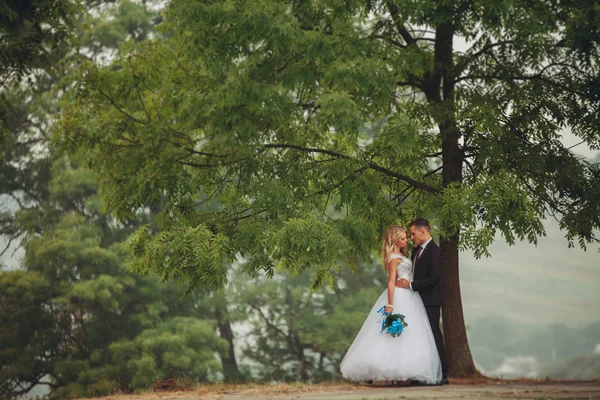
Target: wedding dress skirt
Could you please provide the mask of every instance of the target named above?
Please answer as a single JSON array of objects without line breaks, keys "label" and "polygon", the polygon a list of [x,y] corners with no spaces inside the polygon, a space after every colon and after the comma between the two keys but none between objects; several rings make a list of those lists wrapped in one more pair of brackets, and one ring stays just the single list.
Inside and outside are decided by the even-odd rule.
[{"label": "wedding dress skirt", "polygon": [[392,313],[399,313],[405,315],[405,321],[408,325],[399,337],[395,337],[381,332],[382,324],[382,314],[377,312],[380,308],[388,303],[387,288],[381,295],[372,308],[357,336],[347,352],[340,366],[341,373],[344,378],[355,381],[364,381],[417,380],[432,384],[438,383],[442,377],[440,360],[424,305],[419,294],[411,290],[395,287]]}]

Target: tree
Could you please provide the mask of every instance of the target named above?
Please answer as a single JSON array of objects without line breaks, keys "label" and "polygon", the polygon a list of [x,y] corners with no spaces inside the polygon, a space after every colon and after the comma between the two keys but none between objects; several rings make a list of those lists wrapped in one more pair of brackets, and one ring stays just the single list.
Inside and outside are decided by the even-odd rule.
[{"label": "tree", "polygon": [[[119,48],[129,36],[142,41],[149,35],[153,27],[160,19],[144,5],[124,0],[116,2],[112,0],[88,0],[84,2],[61,0],[45,1],[11,1],[2,3],[2,19],[0,23],[0,45],[6,47],[0,65],[0,193],[12,199],[14,206],[0,212],[0,234],[6,238],[7,246],[0,251],[3,255],[13,244],[17,245],[27,231],[27,227],[15,220],[15,210],[29,210],[43,214],[41,203],[48,201],[52,152],[47,149],[49,131],[58,112],[60,96],[65,89],[59,83],[68,71],[68,60],[75,54],[84,54],[91,59],[102,60],[106,54]],[[94,10],[93,16],[85,12]]]},{"label": "tree", "polygon": [[226,351],[227,343],[214,334],[214,328],[209,324],[196,318],[176,317],[152,329],[145,330],[133,340],[124,339],[110,345],[110,352],[113,360],[120,368],[118,376],[121,381],[130,377],[131,387],[135,389],[147,388],[149,382],[172,377],[174,371],[192,382],[201,382],[209,380],[216,372],[221,370],[221,364],[214,356],[215,350]]},{"label": "tree", "polygon": [[[88,0],[84,2],[51,1],[43,4],[34,2],[7,3],[0,7],[12,7],[23,12],[19,24],[26,24],[31,12],[41,18],[46,10],[54,11],[63,24],[60,29],[52,24],[42,26],[42,30],[49,26],[55,28],[56,37],[47,34],[40,43],[40,51],[47,51],[42,62],[40,58],[18,68],[14,65],[6,66],[7,75],[2,88],[0,110],[0,194],[11,197],[14,203],[0,213],[0,234],[6,238],[8,244],[0,252],[8,251],[11,245],[18,245],[25,238],[30,240],[49,229],[53,232],[57,224],[62,223],[66,214],[75,213],[81,217],[78,221],[89,229],[98,229],[101,249],[123,240],[140,221],[152,223],[156,208],[151,204],[149,216],[143,213],[125,222],[116,230],[114,219],[98,214],[96,188],[91,170],[72,167],[80,163],[76,156],[56,162],[56,154],[47,145],[48,134],[59,108],[58,99],[67,89],[59,83],[69,68],[69,60],[73,57],[84,57],[102,63],[129,38],[139,42],[147,39],[161,18],[152,8],[152,3],[123,0]],[[179,285],[166,285],[160,292],[165,293],[161,307],[167,307],[171,314],[178,315],[190,313],[190,303],[204,317],[216,317],[219,330],[229,343],[226,350],[222,348],[222,361],[229,366],[225,372],[226,378],[239,375],[233,350],[233,337],[227,314],[227,304],[212,301],[208,293],[190,293],[191,300],[182,301]],[[3,44],[12,46],[12,51],[32,55],[23,41],[17,40],[18,34],[2,36]],[[92,275],[106,273],[110,276],[122,274],[122,264],[109,271],[101,271],[97,265],[88,265]],[[20,82],[23,75],[31,78],[16,86],[8,86],[9,80]],[[67,21],[66,6],[77,6],[67,11],[72,11]],[[200,302],[214,304],[210,311]],[[34,263],[39,255],[30,256],[30,260]],[[61,173],[51,174],[53,168]],[[68,259],[75,263],[80,260]],[[70,264],[67,269],[76,267]]]},{"label": "tree", "polygon": [[38,356],[45,353],[49,349],[56,349],[60,339],[60,333],[50,310],[51,299],[56,296],[56,289],[52,288],[48,281],[38,274],[21,271],[0,272],[0,338],[3,345],[0,351],[0,392],[3,396],[8,394],[21,395],[28,393],[33,387],[41,381],[49,369],[48,360]]},{"label": "tree", "polygon": [[[141,223],[131,221],[129,225],[107,224],[106,218],[98,213],[97,187],[90,171],[75,162],[60,159],[52,163],[49,202],[40,206],[53,218],[39,217],[39,209],[18,211],[16,221],[27,220],[30,232],[25,239],[25,254],[22,265],[24,270],[0,272],[1,337],[0,366],[3,393],[15,396],[25,394],[38,384],[49,385],[52,398],[64,398],[112,394],[117,391],[127,392],[149,387],[156,379],[184,376],[193,381],[207,380],[222,370],[215,352],[226,352],[229,345],[216,334],[212,308],[202,306],[203,296],[199,293],[191,293],[183,299],[184,287],[175,282],[163,283],[155,276],[140,276],[127,271],[119,239]],[[144,220],[148,217],[142,213],[138,218]]]},{"label": "tree", "polygon": [[[84,16],[84,10],[79,1],[69,0],[7,0],[0,5],[0,195],[5,194],[14,199],[16,208],[28,207],[32,202],[37,202],[48,192],[42,183],[48,179],[45,173],[49,166],[44,157],[39,155],[39,146],[46,138],[48,117],[56,103],[56,99],[48,99],[47,93],[51,88],[57,73],[56,66],[72,43],[76,25]],[[0,211],[0,232],[7,240],[7,248],[0,251],[2,255],[22,233],[10,226],[12,219],[11,212]]]},{"label": "tree", "polygon": [[28,73],[37,68],[46,69],[53,66],[54,53],[70,41],[77,16],[83,11],[80,2],[72,0],[51,0],[47,1],[33,0],[9,0],[1,3],[0,9],[0,88],[4,89],[5,85],[19,81]]},{"label": "tree", "polygon": [[235,353],[234,340],[234,335],[232,326],[232,322],[235,322],[231,316],[229,309],[231,303],[227,298],[225,289],[220,289],[213,292],[211,298],[213,305],[214,314],[219,332],[220,337],[229,345],[221,351],[220,356],[222,365],[224,380],[232,382],[241,382],[246,380],[246,376],[240,371]]},{"label": "tree", "polygon": [[[405,0],[280,2],[270,0],[210,2],[179,0],[170,2],[160,33],[154,40],[131,44],[107,67],[83,61],[69,82],[76,88],[68,95],[55,143],[67,151],[83,151],[100,178],[106,210],[124,220],[152,202],[162,203],[159,232],[142,227],[129,240],[137,271],[153,270],[165,277],[180,277],[192,286],[222,286],[228,274],[224,264],[240,255],[248,259],[247,270],[272,272],[277,263],[294,273],[318,264],[314,286],[333,281],[330,272],[342,260],[368,259],[386,225],[420,215],[434,219],[443,254],[444,329],[450,374],[459,377],[476,374],[466,337],[459,283],[459,248],[472,249],[477,257],[488,255],[487,248],[498,232],[511,244],[517,239],[535,242],[545,232],[541,221],[550,215],[558,219],[571,244],[597,241],[595,231],[600,225],[600,167],[578,158],[559,141],[566,126],[588,146],[599,147],[600,79],[598,72],[598,5],[588,0],[499,3],[410,1]],[[465,52],[455,49],[458,40],[468,43]],[[219,205],[217,210],[208,209],[207,201]]]},{"label": "tree", "polygon": [[339,286],[335,291],[328,287],[323,287],[316,291],[310,289],[311,271],[307,270],[295,277],[279,271],[271,280],[263,276],[252,279],[235,275],[228,293],[233,298],[234,312],[245,317],[247,325],[251,327],[242,350],[243,359],[252,364],[254,373],[259,380],[321,382],[340,377],[339,364],[361,327],[367,314],[382,291],[385,275],[383,269],[375,263],[364,263],[353,273],[346,267],[335,274]]}]

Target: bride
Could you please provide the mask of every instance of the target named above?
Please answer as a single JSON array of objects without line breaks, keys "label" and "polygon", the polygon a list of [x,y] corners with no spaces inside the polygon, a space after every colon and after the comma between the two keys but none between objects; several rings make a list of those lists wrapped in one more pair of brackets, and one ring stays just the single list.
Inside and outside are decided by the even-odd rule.
[{"label": "bride", "polygon": [[[424,305],[419,294],[410,290],[395,287],[396,281],[402,278],[413,281],[413,264],[407,256],[407,229],[397,226],[391,226],[384,234],[382,248],[382,257],[385,268],[389,275],[387,288],[375,303],[358,334],[341,363],[340,368],[343,378],[355,381],[402,381],[415,380],[430,384],[438,384],[442,378],[441,363]],[[394,337],[381,331],[383,315],[377,312],[384,305],[386,313],[403,313],[407,326],[399,337]]]}]

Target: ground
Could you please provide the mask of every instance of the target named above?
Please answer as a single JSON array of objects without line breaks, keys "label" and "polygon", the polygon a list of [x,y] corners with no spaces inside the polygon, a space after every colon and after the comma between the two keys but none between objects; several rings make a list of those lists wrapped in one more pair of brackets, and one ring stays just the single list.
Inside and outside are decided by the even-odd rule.
[{"label": "ground", "polygon": [[592,381],[511,381],[490,380],[479,382],[464,382],[456,381],[446,386],[412,386],[396,387],[376,385],[355,385],[344,383],[335,383],[314,385],[294,384],[251,385],[202,385],[186,391],[164,392],[152,392],[136,395],[119,395],[95,398],[99,400],[207,400],[211,399],[228,400],[350,400],[441,399],[454,399],[458,398],[483,400],[496,399],[600,399],[600,380]]}]

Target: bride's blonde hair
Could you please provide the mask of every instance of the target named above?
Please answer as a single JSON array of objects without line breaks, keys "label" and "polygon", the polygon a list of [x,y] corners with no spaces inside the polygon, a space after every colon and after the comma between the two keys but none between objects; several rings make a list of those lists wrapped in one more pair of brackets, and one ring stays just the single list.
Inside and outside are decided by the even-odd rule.
[{"label": "bride's blonde hair", "polygon": [[[394,250],[396,246],[395,243],[401,234],[403,233],[407,236],[407,229],[403,227],[394,225],[388,228],[383,235],[381,255],[382,257],[384,267],[387,271],[388,268],[387,263],[387,259]],[[399,250],[406,256],[407,254],[407,246],[406,248]]]}]

